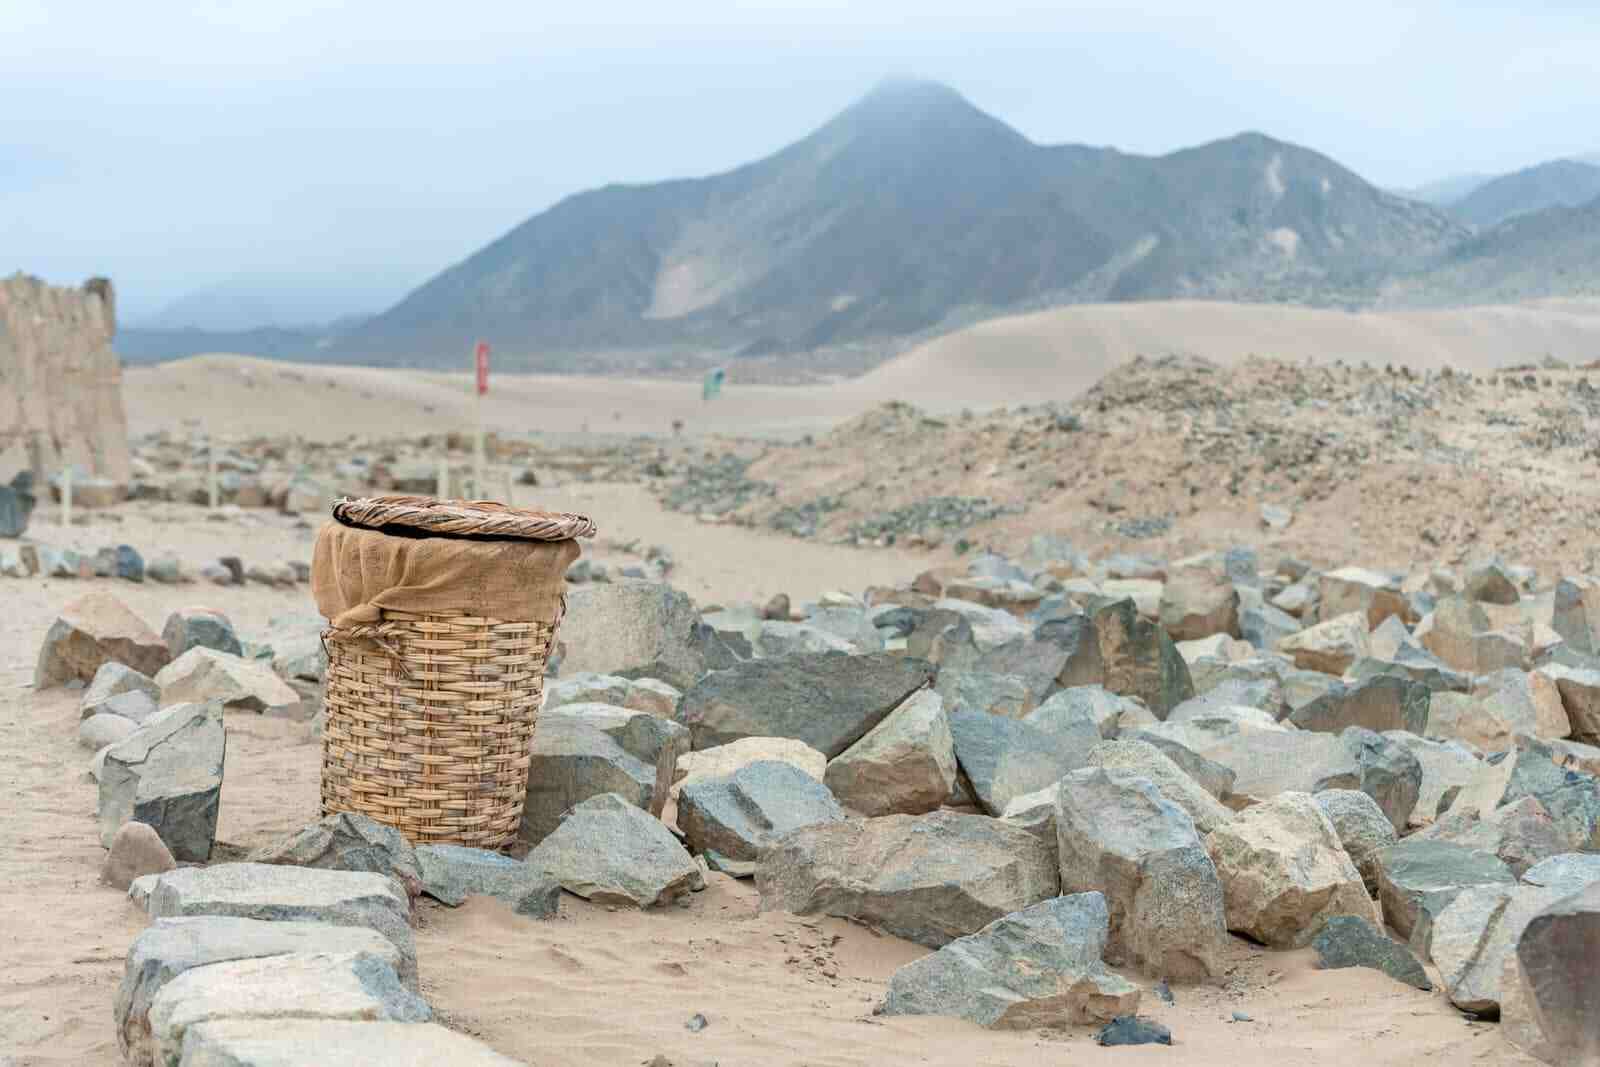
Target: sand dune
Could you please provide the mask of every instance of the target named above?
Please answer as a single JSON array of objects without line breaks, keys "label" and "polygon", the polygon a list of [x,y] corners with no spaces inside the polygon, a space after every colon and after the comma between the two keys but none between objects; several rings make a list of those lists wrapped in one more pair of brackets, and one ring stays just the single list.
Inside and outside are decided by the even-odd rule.
[{"label": "sand dune", "polygon": [[[668,433],[677,419],[692,433],[792,433],[823,428],[889,400],[903,400],[937,412],[1067,399],[1091,385],[1112,367],[1136,355],[1193,354],[1224,364],[1253,355],[1481,370],[1551,355],[1568,360],[1600,359],[1600,301],[1550,301],[1533,304],[1434,311],[1348,313],[1295,307],[1192,301],[1078,306],[996,319],[933,340],[852,381],[799,387],[741,385],[736,364],[724,395],[703,403],[698,383],[571,376],[496,375],[483,409],[487,426],[504,431]],[[297,433],[317,440],[353,433],[425,432],[471,425],[474,400],[468,375],[281,363],[244,356],[210,355],[125,371],[126,404],[133,433],[178,425],[191,418],[215,434]]]}]

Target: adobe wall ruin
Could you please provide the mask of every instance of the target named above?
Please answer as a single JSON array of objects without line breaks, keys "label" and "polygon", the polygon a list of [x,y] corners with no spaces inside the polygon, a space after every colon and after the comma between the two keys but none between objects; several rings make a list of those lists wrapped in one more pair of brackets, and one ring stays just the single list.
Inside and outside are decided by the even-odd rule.
[{"label": "adobe wall ruin", "polygon": [[110,281],[95,277],[76,289],[53,286],[21,273],[0,280],[0,478],[8,479],[19,470],[30,469],[41,486],[70,463],[92,477],[127,485],[130,468],[120,362],[111,345],[115,330],[115,297]]}]

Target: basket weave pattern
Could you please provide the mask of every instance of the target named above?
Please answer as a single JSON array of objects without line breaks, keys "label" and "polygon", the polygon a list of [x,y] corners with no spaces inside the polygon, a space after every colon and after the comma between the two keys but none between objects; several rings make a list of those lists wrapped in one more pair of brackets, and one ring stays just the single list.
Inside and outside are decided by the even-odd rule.
[{"label": "basket weave pattern", "polygon": [[542,697],[544,668],[559,622],[505,622],[460,612],[422,615],[388,611],[380,624],[325,632],[328,655],[322,777],[323,814],[354,811],[396,828],[415,844],[446,843],[498,850],[513,841],[520,822],[528,779],[531,740]]}]

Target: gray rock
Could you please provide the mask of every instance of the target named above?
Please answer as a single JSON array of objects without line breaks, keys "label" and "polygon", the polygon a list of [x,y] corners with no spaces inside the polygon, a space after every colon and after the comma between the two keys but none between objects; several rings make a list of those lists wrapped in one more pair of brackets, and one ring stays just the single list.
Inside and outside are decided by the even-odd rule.
[{"label": "gray rock", "polygon": [[1378,852],[1399,840],[1395,828],[1375,801],[1363,791],[1352,789],[1330,789],[1315,794],[1316,803],[1333,825],[1342,847],[1355,865],[1369,893],[1376,894],[1379,882]]},{"label": "gray rock", "polygon": [[664,584],[632,580],[608,584],[592,584],[573,587],[568,594],[568,608],[559,637],[566,650],[561,665],[564,672],[592,672],[659,679],[682,690],[691,687],[709,670],[732,666],[735,658],[723,640],[701,622],[690,596]]},{"label": "gray rock", "polygon": [[[86,719],[103,711],[140,721],[157,711],[160,698],[160,688],[152,679],[120,663],[108,662],[100,667],[87,687],[80,703],[80,717]],[[125,702],[113,707],[106,706],[112,699],[127,694],[135,694],[145,698],[143,702],[133,704]],[[135,707],[142,708],[147,706],[150,710],[142,714],[129,714]]]},{"label": "gray rock", "polygon": [[1510,577],[1504,564],[1497,559],[1489,559],[1480,563],[1467,572],[1464,584],[1464,593],[1467,599],[1501,605],[1518,604],[1520,594],[1515,581]]},{"label": "gray rock", "polygon": [[957,762],[983,810],[998,817],[1013,798],[1044,788],[1087,762],[1089,749],[1098,742],[1099,734],[1086,722],[1078,738],[1066,740],[1022,722],[980,712],[958,711],[947,714]]},{"label": "gray rock", "polygon": [[1361,788],[1361,768],[1355,757],[1337,736],[1275,727],[1270,729],[1226,723],[1221,731],[1209,732],[1204,721],[1162,725],[1139,732],[1141,740],[1151,735],[1169,738],[1235,773],[1229,803],[1235,807],[1266,799],[1284,791],[1315,792],[1331,788]]},{"label": "gray rock", "polygon": [[220,916],[278,921],[304,921],[374,929],[396,947],[401,956],[400,976],[408,983],[415,984],[415,947],[409,923],[410,899],[397,880],[371,872],[350,872],[254,863],[227,863],[206,867],[183,867],[159,876],[150,890],[146,908],[152,918]]},{"label": "gray rock", "polygon": [[1514,668],[1508,668],[1480,677],[1472,689],[1472,695],[1479,700],[1514,734],[1525,734],[1549,740],[1565,737],[1574,730],[1565,702],[1566,698],[1560,687],[1562,676],[1572,677],[1566,669],[1558,667],[1548,671],[1527,672]]},{"label": "gray rock", "polygon": [[1600,655],[1600,580],[1592,576],[1563,577],[1557,584],[1554,591],[1552,627],[1570,650],[1588,656]]},{"label": "gray rock", "polygon": [[1112,693],[1099,684],[1062,689],[1053,694],[1031,713],[1037,716],[1036,725],[1046,720],[1057,721],[1086,720],[1092,724],[1102,739],[1112,739],[1118,736],[1119,722],[1125,714],[1135,714],[1146,710],[1139,701]]},{"label": "gray rock", "polygon": [[114,596],[95,591],[67,605],[47,632],[41,646],[34,677],[34,689],[44,689],[78,680],[88,683],[104,663],[117,661],[151,677],[164,667],[170,658],[165,642]]},{"label": "gray rock", "polygon": [[1108,915],[1104,899],[1098,892],[1054,898],[999,919],[974,934],[957,939],[933,953],[900,967],[892,976],[883,1009],[884,1015],[939,1015],[960,1017],[992,1029],[1054,1028],[1103,1021],[1138,1011],[1139,989],[1104,967],[1101,958],[1108,936]]},{"label": "gray rock", "polygon": [[326,1019],[358,1021],[427,1022],[432,1016],[427,1003],[401,983],[394,968],[383,958],[365,953],[312,952],[278,955],[214,963],[184,971],[165,984],[155,996],[148,1014],[154,1061],[163,1065],[179,1063],[188,1029],[206,1022],[228,1020],[271,1022],[283,1019]]},{"label": "gray rock", "polygon": [[1202,639],[1216,634],[1239,635],[1239,618],[1240,598],[1230,580],[1202,569],[1188,569],[1171,574],[1162,588],[1160,607],[1160,623],[1172,641],[1188,641]]},{"label": "gray rock", "polygon": [[200,646],[189,649],[157,673],[154,680],[161,688],[163,703],[215,701],[227,709],[301,718],[303,710],[300,695],[272,670],[270,664]]},{"label": "gray rock", "polygon": [[783,836],[764,855],[755,873],[762,909],[854,918],[933,949],[978,931],[995,920],[1058,895],[1059,877],[1043,844],[1026,830],[983,816],[941,811],[919,816],[901,815],[818,824]]},{"label": "gray rock", "polygon": [[[1557,662],[1542,667],[1539,672],[1555,682],[1570,732],[1579,741],[1591,744],[1600,743],[1600,664],[1577,666]],[[1560,732],[1554,728],[1538,731],[1545,736]]]},{"label": "gray rock", "polygon": [[1422,683],[1390,675],[1379,675],[1350,686],[1337,684],[1321,696],[1291,713],[1289,720],[1300,729],[1338,733],[1350,727],[1361,727],[1370,731],[1404,730],[1419,736],[1426,736],[1431,692]]},{"label": "gray rock", "polygon": [[1098,642],[1105,687],[1112,692],[1141,699],[1158,718],[1164,718],[1172,708],[1195,695],[1188,667],[1165,631],[1160,626],[1140,618],[1131,598],[1096,604],[1090,616]]},{"label": "gray rock", "polygon": [[13,484],[0,487],[0,537],[11,538],[20,538],[25,534],[30,516],[36,503],[35,495]]},{"label": "gray rock", "polygon": [[183,1045],[183,1067],[302,1067],[313,1062],[320,1067],[365,1067],[370,1064],[383,1064],[387,1067],[428,1067],[447,1064],[451,1067],[517,1067],[517,1063],[470,1038],[434,1023],[358,1022],[338,1020],[276,1019],[268,1021],[232,1020],[204,1023],[188,1028]]},{"label": "gray rock", "polygon": [[925,689],[911,695],[904,703],[843,754],[828,762],[824,782],[841,803],[864,815],[919,814],[938,809],[956,786],[957,762],[948,720],[939,694]]},{"label": "gray rock", "polygon": [[686,692],[676,717],[691,730],[693,746],[697,750],[752,736],[785,737],[800,740],[832,758],[846,750],[903,703],[911,693],[932,683],[936,669],[926,662],[885,653],[857,656],[829,653],[748,662],[710,674]]},{"label": "gray rock", "polygon": [[489,896],[508,904],[516,914],[537,918],[549,918],[557,915],[561,886],[553,877],[531,865],[491,851],[455,845],[423,845],[417,847],[415,855],[420,874],[421,892],[453,908],[473,896]]},{"label": "gray rock", "polygon": [[1143,741],[1129,739],[1102,742],[1089,751],[1088,765],[1129,774],[1148,779],[1159,789],[1163,796],[1185,810],[1191,817],[1199,834],[1207,834],[1229,821],[1233,813],[1155,746]]},{"label": "gray rock", "polygon": [[1302,626],[1298,619],[1264,600],[1260,590],[1242,589],[1239,619],[1240,637],[1260,652],[1270,652],[1278,648],[1279,644],[1301,630]]},{"label": "gray rock", "polygon": [[1336,830],[1309,793],[1285,793],[1243,811],[1210,834],[1204,842],[1223,885],[1228,929],[1271,947],[1290,948],[1306,946],[1328,918],[1337,915],[1377,916],[1357,869],[1342,847]]},{"label": "gray rock", "polygon": [[762,761],[744,766],[730,776],[686,782],[679,795],[678,825],[695,851],[713,851],[733,861],[755,861],[775,839],[793,830],[823,822],[843,820],[847,816],[827,787],[786,762]]},{"label": "gray rock", "polygon": [[999,674],[985,671],[948,669],[939,671],[936,690],[949,710],[969,710],[1019,719],[1034,709],[1035,695],[1026,677],[1015,674]]},{"label": "gray rock", "polygon": [[89,718],[105,716],[125,719],[137,725],[143,725],[161,711],[158,702],[142,691],[121,692],[95,704],[95,714],[85,717],[85,722]]},{"label": "gray rock", "polygon": [[1480,812],[1450,812],[1442,816],[1432,825],[1413,834],[1412,838],[1445,840],[1497,855],[1518,877],[1541,861],[1568,851],[1571,847],[1568,836],[1552,819],[1544,807],[1535,797],[1523,797],[1480,817]]},{"label": "gray rock", "polygon": [[852,654],[861,651],[851,641],[808,623],[780,620],[762,622],[752,645],[761,658],[775,659],[794,655],[833,652]]},{"label": "gray rock", "polygon": [[132,720],[116,714],[99,713],[79,721],[78,743],[83,747],[96,751],[124,740],[138,729],[138,724]]},{"label": "gray rock", "polygon": [[1236,775],[1232,769],[1198,754],[1177,740],[1145,729],[1137,729],[1119,734],[1117,739],[1148,743],[1160,751],[1216,799],[1226,802],[1233,792]]},{"label": "gray rock", "polygon": [[1513,885],[1517,881],[1508,867],[1494,855],[1448,842],[1406,839],[1380,851],[1377,856],[1379,871],[1379,897],[1385,921],[1403,936],[1411,937],[1420,923],[1427,926],[1462,889],[1480,885]]},{"label": "gray rock", "polygon": [[1059,858],[1055,816],[1059,783],[1055,783],[1039,791],[1015,798],[1010,802],[1000,818],[1008,824],[1025,830],[1037,838],[1046,848],[1050,856],[1052,869],[1059,870]]},{"label": "gray rock", "polygon": [[1577,770],[1557,766],[1555,754],[1547,745],[1531,738],[1519,736],[1510,774],[1499,807],[1526,797],[1533,797],[1543,805],[1574,851],[1600,851],[1600,778]]},{"label": "gray rock", "polygon": [[1055,671],[1048,676],[1058,685],[1064,688],[1093,685],[1105,685],[1108,679],[1101,656],[1099,638],[1092,620],[1085,613],[1041,622],[1034,632],[1028,646],[1045,665],[1044,671]]},{"label": "gray rock", "polygon": [[1448,810],[1447,798],[1474,784],[1484,765],[1470,750],[1458,743],[1427,740],[1405,733],[1397,732],[1387,735],[1389,739],[1406,748],[1417,760],[1422,772],[1422,779],[1415,806],[1413,821],[1426,822]]},{"label": "gray rock", "polygon": [[1384,934],[1381,929],[1368,919],[1353,915],[1338,915],[1329,918],[1311,943],[1317,954],[1317,966],[1322,969],[1337,969],[1363,967],[1377,970],[1398,981],[1424,991],[1431,991],[1433,987],[1424,968],[1409,948]]},{"label": "gray rock", "polygon": [[659,817],[665,804],[680,758],[690,751],[690,733],[681,724],[648,712],[594,703],[572,703],[543,713],[540,720],[551,731],[558,729],[557,722],[578,722],[597,729],[615,741],[627,754],[655,770],[655,782],[647,802],[641,805]]},{"label": "gray rock", "polygon": [[620,707],[624,706],[632,684],[631,680],[619,676],[586,672],[573,674],[565,678],[548,682],[545,688],[545,699],[543,709],[546,713],[565,705],[594,703]]},{"label": "gray rock", "polygon": [[1350,726],[1339,735],[1341,742],[1356,761],[1360,775],[1359,788],[1375,800],[1398,832],[1406,827],[1420,795],[1423,774],[1420,762],[1408,747],[1396,738],[1405,734],[1379,734],[1359,726]]},{"label": "gray rock", "polygon": [[131,735],[107,749],[100,773],[97,815],[102,845],[109,847],[118,829],[131,819],[152,826],[178,860],[205,862],[209,857],[214,843],[222,783],[226,741],[221,709],[215,705],[179,704],[152,717]]},{"label": "gray rock", "polygon": [[[1067,753],[1085,753],[1105,738],[1105,723],[1094,717],[1099,708],[1093,706],[1085,707],[1086,702],[1069,697],[1058,699],[1063,694],[1084,693],[1105,693],[1118,716],[1133,709],[1144,710],[1135,700],[1110,694],[1098,687],[1076,687],[1057,694],[1023,718],[1025,724],[1051,737]],[[1116,719],[1110,724],[1115,731]]]},{"label": "gray rock", "polygon": [[1172,1045],[1172,1037],[1170,1029],[1160,1023],[1130,1015],[1117,1017],[1098,1032],[1096,1040],[1100,1046],[1130,1046],[1150,1044]]},{"label": "gray rock", "polygon": [[1600,988],[1593,980],[1596,945],[1600,943],[1600,882],[1547,907],[1527,923],[1507,964],[1503,987],[1502,1029],[1511,1044],[1551,1064],[1591,1064],[1600,1062]]},{"label": "gray rock", "polygon": [[1167,798],[1147,779],[1098,768],[1086,768],[1064,777],[1058,790],[1056,818],[1061,884],[1063,893],[1097,890],[1105,894],[1111,917],[1110,962],[1128,961],[1177,980],[1197,980],[1219,974],[1225,937],[1223,891],[1218,875],[1187,813]]},{"label": "gray rock", "polygon": [[527,793],[518,837],[535,846],[559,826],[565,812],[595,796],[616,795],[653,817],[663,811],[668,790],[659,788],[658,767],[636,758],[599,727],[575,717],[542,714],[534,731]]},{"label": "gray rock", "polygon": [[864,654],[883,651],[883,640],[864,609],[857,606],[819,606],[808,613],[805,620],[807,626],[847,643],[853,651]]},{"label": "gray rock", "polygon": [[[1397,655],[1397,659],[1389,660],[1368,656],[1356,661],[1346,674],[1355,683],[1385,676],[1408,679],[1424,686],[1432,693],[1466,693],[1472,689],[1473,675],[1453,669],[1417,646],[1404,646]],[[1399,625],[1395,618],[1389,620]]]},{"label": "gray rock", "polygon": [[330,815],[251,853],[247,862],[286,865],[331,870],[377,873],[394,877],[413,897],[422,887],[417,856],[412,846],[398,830],[360,814],[340,812]]},{"label": "gray rock", "polygon": [[236,656],[243,656],[243,649],[232,624],[225,614],[205,608],[186,608],[173,612],[166,621],[162,635],[172,659],[176,660],[192,648],[203,647]]},{"label": "gray rock", "polygon": [[669,903],[690,890],[702,876],[694,860],[660,820],[613,793],[589,797],[571,809],[556,829],[542,839],[526,858],[527,866],[552,876],[566,891],[598,903],[621,904],[644,908]]},{"label": "gray rock", "polygon": [[383,960],[398,972],[403,962],[399,951],[385,937],[369,929],[300,921],[269,921],[228,917],[159,918],[137,937],[130,949],[114,1005],[117,1038],[124,1057],[137,1067],[151,1067],[153,1061],[149,1015],[150,1007],[160,990],[177,976],[195,968],[227,961],[319,952],[340,954],[364,953]]}]

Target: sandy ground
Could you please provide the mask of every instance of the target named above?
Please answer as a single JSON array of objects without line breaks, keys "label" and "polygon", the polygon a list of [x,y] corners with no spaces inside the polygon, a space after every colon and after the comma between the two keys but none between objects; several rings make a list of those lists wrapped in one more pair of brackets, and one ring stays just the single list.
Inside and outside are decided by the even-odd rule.
[{"label": "sandy ground", "polygon": [[[855,380],[828,385],[795,387],[742,385],[735,364],[722,397],[705,404],[698,383],[529,375],[496,375],[484,407],[485,424],[501,431],[670,433],[676,419],[691,433],[794,433],[823,429],[888,400],[902,400],[935,412],[1071,399],[1113,367],[1136,355],[1190,354],[1227,364],[1254,354],[1288,359],[1484,369],[1550,355],[1572,361],[1600,358],[1600,302],[1569,301],[1438,311],[1360,313],[1199,301],[1080,306],[996,319],[933,340]],[[236,356],[204,356],[125,372],[125,394],[131,434],[178,426],[186,420],[217,434],[291,433],[319,439],[464,427],[475,417],[467,375],[276,363]]]},{"label": "sandy ground", "polygon": [[[995,1034],[949,1019],[884,1019],[871,1015],[893,969],[924,950],[846,922],[757,914],[751,887],[716,876],[688,908],[644,915],[565,899],[560,920],[535,924],[486,901],[452,911],[424,903],[417,940],[424,991],[445,1021],[532,1065],[594,1065],[650,1063],[814,1065],[1168,1062],[1175,1049],[1098,1049],[1087,1030]],[[94,827],[95,788],[83,775],[91,753],[76,745],[77,693],[28,689],[37,643],[58,609],[90,584],[79,581],[6,581],[7,609],[0,623],[0,730],[8,757],[0,767],[0,794],[11,817],[0,823],[0,878],[11,905],[0,914],[5,967],[0,969],[0,1062],[9,1053],[19,1065],[116,1063],[110,1009],[127,947],[144,922],[122,895],[97,883],[103,855]],[[1220,985],[1180,989],[1175,1007],[1147,995],[1145,1011],[1174,1029],[1185,1064],[1344,1064],[1356,1047],[1370,1064],[1516,1062],[1490,1026],[1466,1023],[1439,995],[1419,994],[1368,971],[1316,972],[1304,953],[1271,953],[1235,940],[1230,974]],[[638,486],[577,486],[559,501],[607,515],[620,534],[647,533],[675,549],[681,584],[704,600],[772,591],[783,585],[796,595],[910,576],[912,560],[892,554],[802,544],[662,513]],[[240,714],[232,717],[217,859],[234,858],[317,817],[318,748],[299,723]],[[305,549],[310,533],[288,520],[217,524],[185,511],[168,523],[132,508],[113,536],[137,544],[159,543],[191,560],[245,545],[259,555],[292,555]],[[174,607],[204,602],[227,612],[246,637],[276,614],[310,609],[305,591],[96,583],[115,592],[156,628]],[[110,525],[72,532],[85,548],[111,539]],[[696,1034],[683,1024],[699,1011],[711,1024]],[[60,532],[41,522],[39,539],[56,543]],[[1255,1021],[1232,1022],[1236,1010]]]}]

